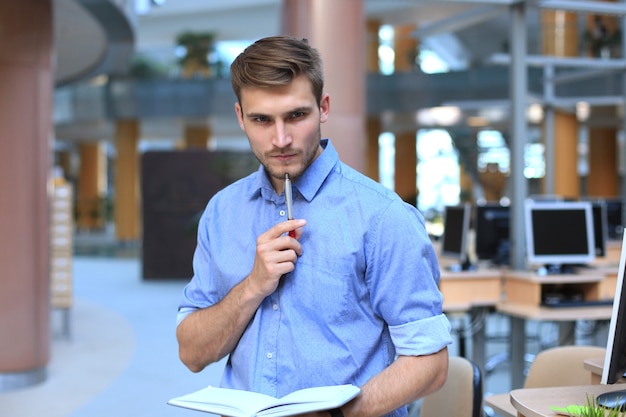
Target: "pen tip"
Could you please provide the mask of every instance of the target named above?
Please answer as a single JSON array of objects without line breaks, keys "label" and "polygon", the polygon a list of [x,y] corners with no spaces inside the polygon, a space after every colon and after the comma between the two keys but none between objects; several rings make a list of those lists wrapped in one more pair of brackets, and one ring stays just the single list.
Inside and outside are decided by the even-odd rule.
[{"label": "pen tip", "polygon": [[285,173],[285,179],[288,180],[289,178],[289,177],[288,173]]}]

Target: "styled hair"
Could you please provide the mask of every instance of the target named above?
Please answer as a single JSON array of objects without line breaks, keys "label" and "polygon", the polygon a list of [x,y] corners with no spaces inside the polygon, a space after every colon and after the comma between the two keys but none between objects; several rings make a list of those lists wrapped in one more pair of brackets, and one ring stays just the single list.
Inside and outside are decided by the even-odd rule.
[{"label": "styled hair", "polygon": [[248,87],[268,87],[288,85],[295,78],[304,74],[311,82],[312,92],[319,106],[322,97],[324,84],[323,65],[319,52],[308,44],[307,38],[302,40],[285,36],[274,36],[260,39],[247,47],[233,62],[230,66],[232,87],[239,103],[241,103],[241,89]]}]

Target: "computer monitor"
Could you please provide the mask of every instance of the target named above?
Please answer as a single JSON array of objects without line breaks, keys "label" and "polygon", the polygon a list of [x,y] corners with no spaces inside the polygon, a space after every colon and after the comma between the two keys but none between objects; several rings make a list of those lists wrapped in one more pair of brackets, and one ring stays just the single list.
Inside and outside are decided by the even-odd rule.
[{"label": "computer monitor", "polygon": [[608,237],[608,226],[606,204],[604,200],[596,200],[591,202],[592,206],[592,210],[594,234],[595,257],[606,257],[606,244]]},{"label": "computer monitor", "polygon": [[[626,283],[624,275],[625,274],[626,248],[626,234],[623,238],[621,253],[618,270],[616,289],[611,317],[609,327],[606,352],[601,380],[601,384],[615,384],[626,372]],[[626,389],[617,390],[602,394],[596,397],[596,402],[601,405],[607,407],[612,407],[619,406],[623,409],[626,408]]]},{"label": "computer monitor", "polygon": [[606,203],[608,230],[608,240],[614,240],[621,241],[623,233],[623,202],[621,198],[606,198],[602,200]]},{"label": "computer monitor", "polygon": [[525,230],[527,257],[529,264],[546,266],[548,273],[563,273],[572,271],[572,267],[591,263],[595,258],[592,206],[590,202],[538,202],[526,199],[525,206]]},{"label": "computer monitor", "polygon": [[444,206],[444,225],[442,237],[441,252],[442,256],[454,258],[461,263],[452,268],[469,269],[471,265],[468,254],[467,247],[467,238],[469,231],[471,208],[467,202],[456,206]]},{"label": "computer monitor", "polygon": [[510,213],[509,206],[496,203],[489,203],[475,206],[474,226],[475,236],[475,249],[476,255],[479,260],[487,260],[496,265],[506,265],[510,263],[510,242],[509,238],[510,222]]}]

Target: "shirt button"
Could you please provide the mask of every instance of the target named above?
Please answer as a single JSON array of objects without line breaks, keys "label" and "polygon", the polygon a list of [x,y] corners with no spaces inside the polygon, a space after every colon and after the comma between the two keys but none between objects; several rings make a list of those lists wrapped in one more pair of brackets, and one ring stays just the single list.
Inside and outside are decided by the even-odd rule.
[{"label": "shirt button", "polygon": [[269,359],[273,358],[272,357],[272,353],[267,353],[266,357]]},{"label": "shirt button", "polygon": [[278,304],[273,304],[273,310],[276,310],[274,311],[278,310]]},{"label": "shirt button", "polygon": [[285,216],[286,212],[283,210],[282,210],[279,212],[280,216]]}]

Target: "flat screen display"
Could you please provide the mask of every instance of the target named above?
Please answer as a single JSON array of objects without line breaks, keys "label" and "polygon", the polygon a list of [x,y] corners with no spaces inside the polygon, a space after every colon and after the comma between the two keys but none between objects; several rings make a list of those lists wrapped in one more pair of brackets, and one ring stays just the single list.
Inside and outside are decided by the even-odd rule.
[{"label": "flat screen display", "polygon": [[[617,282],[611,317],[609,327],[605,358],[601,380],[601,384],[614,384],[620,380],[626,371],[626,284],[624,279],[626,258],[626,236],[623,236],[622,246],[619,264]],[[619,384],[614,391],[602,394],[596,398],[598,404],[608,407],[621,407],[623,410],[626,405],[626,390],[622,389],[618,389]]]},{"label": "flat screen display", "polygon": [[510,213],[509,206],[498,204],[485,204],[475,206],[474,228],[475,234],[475,250],[477,258],[481,260],[488,260],[498,265],[504,265],[509,263],[510,251],[509,228],[510,230]]},{"label": "flat screen display", "polygon": [[595,252],[592,207],[590,202],[539,202],[527,200],[525,206],[525,221],[527,252],[527,259],[530,264],[538,264],[559,266],[564,265],[588,264],[595,259]]},{"label": "flat screen display", "polygon": [[607,216],[607,221],[608,239],[613,240],[621,241],[623,233],[623,203],[621,199],[617,198],[607,198],[603,200],[606,204]]},{"label": "flat screen display", "polygon": [[452,257],[461,261],[465,261],[467,257],[467,237],[469,229],[470,217],[471,212],[469,204],[465,203],[457,206],[446,206],[444,210],[444,226],[442,238],[441,254],[444,256]]}]

